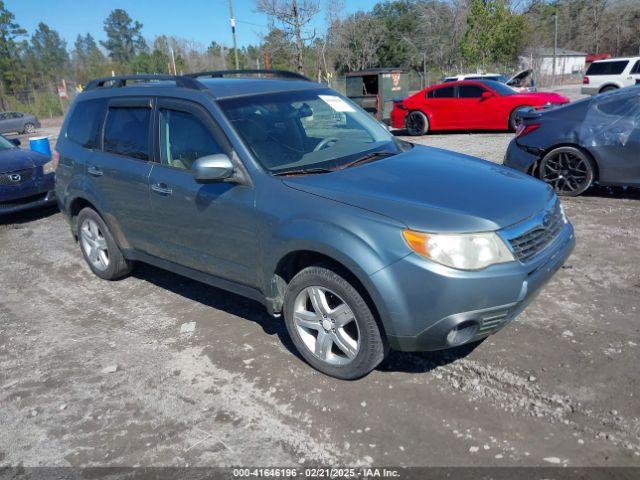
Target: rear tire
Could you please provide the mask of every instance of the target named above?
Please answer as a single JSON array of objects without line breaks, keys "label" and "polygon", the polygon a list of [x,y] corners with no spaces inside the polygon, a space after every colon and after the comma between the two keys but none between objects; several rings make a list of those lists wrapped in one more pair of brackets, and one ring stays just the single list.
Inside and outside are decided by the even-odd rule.
[{"label": "rear tire", "polygon": [[408,134],[412,136],[420,136],[424,135],[428,132],[429,128],[429,121],[426,115],[420,111],[413,111],[408,114],[406,119],[405,124]]},{"label": "rear tire", "polygon": [[28,123],[24,125],[23,134],[30,134],[35,133],[36,129],[34,124],[30,123]]},{"label": "rear tire", "polygon": [[585,192],[592,184],[595,179],[596,173],[596,165],[588,154],[577,148],[569,146],[563,146],[554,149],[547,153],[543,158],[540,163],[538,174],[540,179],[549,184],[558,195],[569,196],[577,196]]},{"label": "rear tire", "polygon": [[302,270],[292,279],[287,288],[284,301],[284,316],[287,329],[292,340],[299,352],[310,365],[324,374],[340,379],[351,380],[365,376],[381,363],[388,351],[375,318],[366,302],[360,294],[351,284],[332,269],[321,266],[312,266]]},{"label": "rear tire", "polygon": [[614,86],[607,86],[603,88],[598,92],[601,93],[605,93],[617,90],[618,88]]},{"label": "rear tire", "polygon": [[92,272],[99,277],[106,280],[115,280],[123,277],[131,272],[133,264],[123,256],[106,224],[97,212],[91,208],[87,207],[79,212],[77,220],[78,230],[78,238],[83,255]]}]

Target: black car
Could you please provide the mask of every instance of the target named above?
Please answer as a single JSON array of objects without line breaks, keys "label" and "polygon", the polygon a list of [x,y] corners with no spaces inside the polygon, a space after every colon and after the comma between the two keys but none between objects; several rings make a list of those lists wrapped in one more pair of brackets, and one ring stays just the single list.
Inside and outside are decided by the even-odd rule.
[{"label": "black car", "polygon": [[535,176],[548,183],[561,195],[576,196],[584,192],[594,183],[610,186],[640,186],[640,86],[633,86],[579,101],[559,108],[542,111],[531,110],[521,113],[522,122],[508,148],[504,161],[505,165]]}]

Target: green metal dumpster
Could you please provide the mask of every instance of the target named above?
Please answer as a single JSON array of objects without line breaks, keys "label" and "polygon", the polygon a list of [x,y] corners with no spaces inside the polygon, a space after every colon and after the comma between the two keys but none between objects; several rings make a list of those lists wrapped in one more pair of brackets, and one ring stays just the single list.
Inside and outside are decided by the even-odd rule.
[{"label": "green metal dumpster", "polygon": [[347,73],[346,78],[346,95],[377,119],[389,125],[391,111],[393,107],[393,100],[405,98],[409,92],[409,78],[406,71],[396,68],[376,68]]}]

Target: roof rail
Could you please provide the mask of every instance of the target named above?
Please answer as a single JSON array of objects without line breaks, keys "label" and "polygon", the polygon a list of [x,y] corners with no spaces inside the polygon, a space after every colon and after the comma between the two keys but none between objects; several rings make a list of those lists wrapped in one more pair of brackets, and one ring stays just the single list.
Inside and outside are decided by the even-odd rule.
[{"label": "roof rail", "polygon": [[313,81],[300,73],[283,70],[257,69],[244,69],[242,70],[222,70],[206,71],[187,74],[185,76],[193,78],[206,77],[217,78],[233,76],[261,75],[278,77],[288,79],[292,79],[308,81]]},{"label": "roof rail", "polygon": [[179,76],[159,74],[137,74],[135,75],[128,75],[105,77],[92,80],[84,87],[84,91],[94,90],[100,88],[121,88],[126,86],[127,82],[134,81],[174,81],[178,87],[199,90],[206,90],[208,89],[194,78],[185,76]]}]

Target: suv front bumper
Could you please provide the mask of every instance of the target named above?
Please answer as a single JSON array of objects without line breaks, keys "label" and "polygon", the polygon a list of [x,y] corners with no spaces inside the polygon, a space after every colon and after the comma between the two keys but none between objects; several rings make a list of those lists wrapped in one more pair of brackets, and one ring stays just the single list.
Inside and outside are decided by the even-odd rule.
[{"label": "suv front bumper", "polygon": [[[524,264],[517,261],[492,266],[480,271],[460,271],[437,264],[412,253],[395,263],[375,273],[370,277],[384,305],[382,319],[391,348],[403,351],[427,351],[444,349],[479,340],[503,328],[522,312],[570,255],[575,245],[575,239],[572,225],[568,222],[554,241],[528,263]],[[457,329],[461,332],[461,336],[451,335]]]}]

